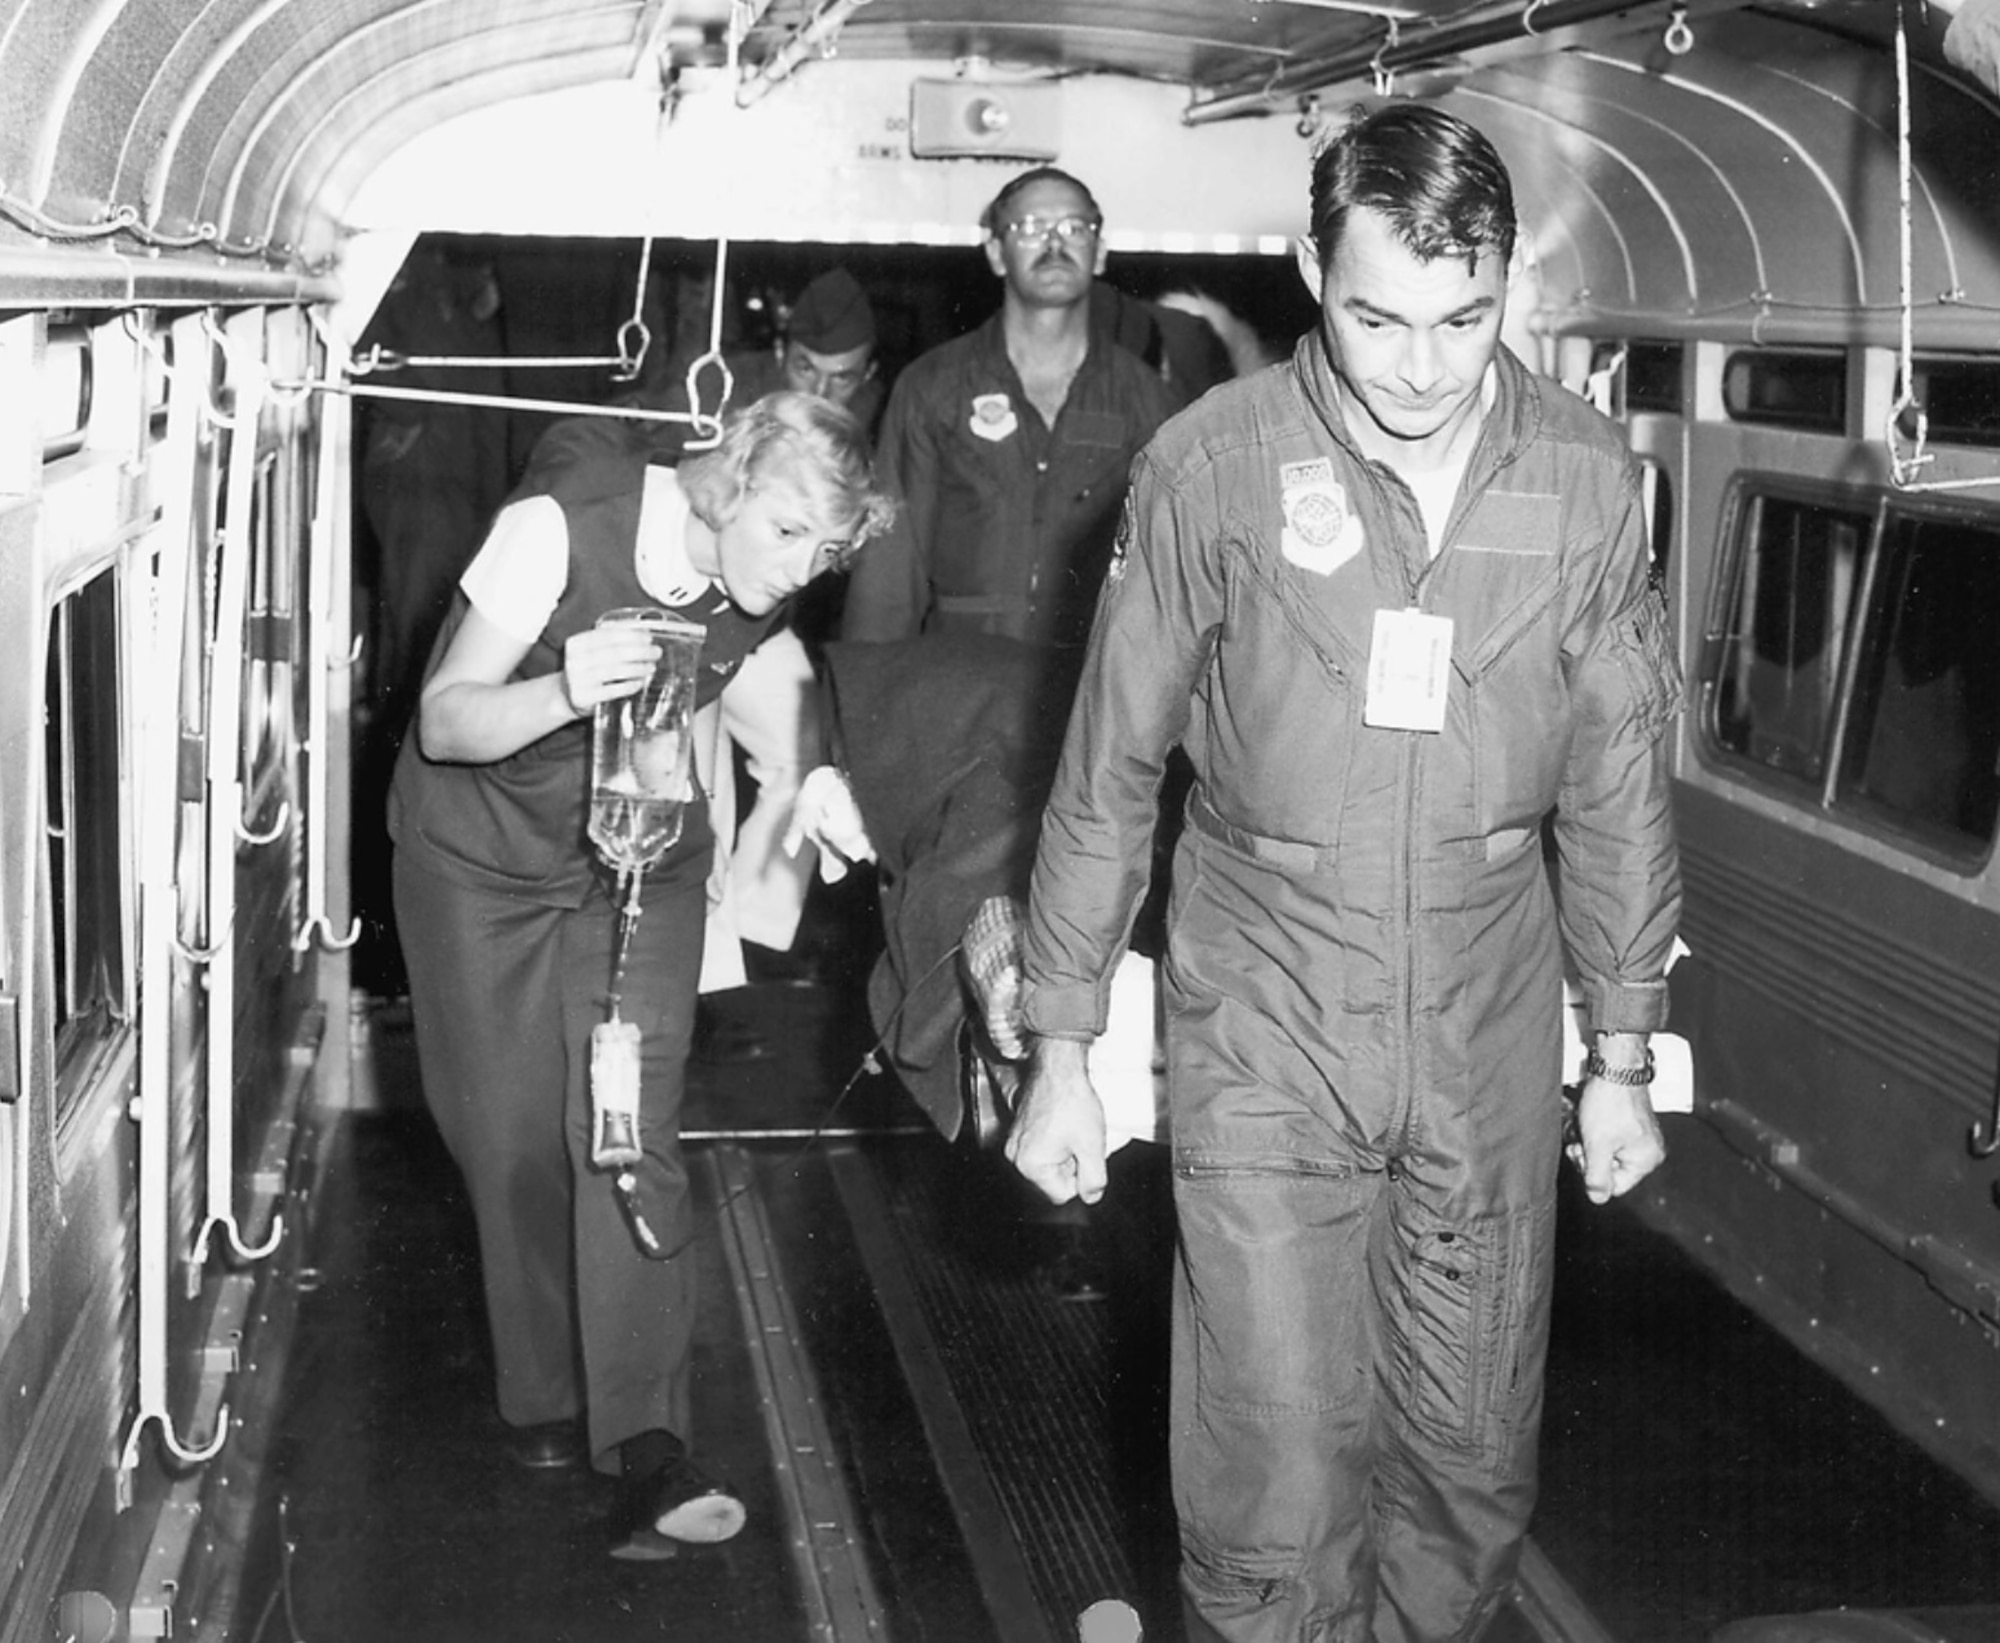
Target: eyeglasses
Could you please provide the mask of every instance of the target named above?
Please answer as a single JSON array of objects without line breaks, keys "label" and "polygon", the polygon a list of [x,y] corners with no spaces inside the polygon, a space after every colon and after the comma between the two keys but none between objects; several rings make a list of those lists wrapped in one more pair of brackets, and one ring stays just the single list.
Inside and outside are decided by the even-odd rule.
[{"label": "eyeglasses", "polygon": [[1101,227],[1101,219],[1085,215],[1071,215],[1053,219],[1026,216],[1007,223],[1002,231],[1006,238],[1015,242],[1045,242],[1052,238],[1068,243],[1096,235]]}]

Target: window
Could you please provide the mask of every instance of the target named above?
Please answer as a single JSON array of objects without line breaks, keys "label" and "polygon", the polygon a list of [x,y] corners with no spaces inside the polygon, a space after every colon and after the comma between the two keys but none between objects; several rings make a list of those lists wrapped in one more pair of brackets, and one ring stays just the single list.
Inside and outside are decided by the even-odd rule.
[{"label": "window", "polygon": [[1846,428],[1847,360],[1842,353],[1791,353],[1744,350],[1732,354],[1726,364],[1723,383],[1724,407],[1731,420],[1742,423],[1787,427],[1806,431],[1840,433]]},{"label": "window", "polygon": [[1751,494],[1740,511],[1734,589],[1722,637],[1724,660],[1717,683],[1715,735],[1723,747],[1771,770],[1818,783],[1822,776],[1858,570],[1872,522],[1868,511],[1779,495]]},{"label": "window", "polygon": [[90,330],[84,325],[59,314],[49,324],[45,356],[38,379],[40,398],[39,422],[46,459],[81,450],[91,413],[93,380]]},{"label": "window", "polygon": [[1809,493],[1803,488],[1751,481],[1734,507],[1729,580],[1707,662],[1708,730],[1714,745],[1811,802],[1891,830],[1951,857],[1975,859],[1991,844],[2000,810],[2000,655],[1985,626],[2000,603],[2000,523],[1887,494]]},{"label": "window", "polygon": [[1625,368],[1625,412],[1644,411],[1679,414],[1683,407],[1682,387],[1683,351],[1679,344],[1634,342],[1627,345]]},{"label": "window", "polygon": [[1924,835],[1944,849],[1978,848],[1992,838],[2000,794],[2000,652],[1990,632],[1994,611],[2000,611],[2000,530],[1942,519],[1895,519],[1887,533],[1857,667],[1855,699],[1838,799]]},{"label": "window", "polygon": [[122,869],[126,785],[121,780],[119,617],[116,576],[107,568],[61,602],[52,618],[46,684],[47,841],[54,961],[54,1008],[60,1116],[83,1087],[87,1070],[127,1017],[124,909],[121,892],[130,875]]},{"label": "window", "polygon": [[[1914,360],[1915,399],[1923,412],[1929,441],[1987,447],[2000,446],[2000,371],[1989,361],[1918,357]],[[1917,418],[1913,409],[1902,417],[1898,429],[1905,439],[1915,439]]]}]

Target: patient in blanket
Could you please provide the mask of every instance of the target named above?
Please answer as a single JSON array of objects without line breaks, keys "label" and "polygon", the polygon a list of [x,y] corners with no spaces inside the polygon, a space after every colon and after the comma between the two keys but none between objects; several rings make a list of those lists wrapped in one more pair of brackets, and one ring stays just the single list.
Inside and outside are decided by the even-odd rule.
[{"label": "patient in blanket", "polygon": [[[882,643],[835,642],[824,647],[824,678],[835,765],[811,773],[801,789],[791,837],[819,844],[823,873],[838,875],[844,861],[875,861],[885,948],[869,979],[869,1009],[890,1064],[943,1135],[988,1145],[1003,1134],[1027,1051],[1021,1019],[1021,931],[1042,810],[1059,755],[1072,681],[1050,651],[995,637],[949,635]],[[1114,981],[1110,1024],[1092,1052],[1092,1066],[1116,1141],[1156,1134],[1156,1008],[1150,961],[1135,954]]]}]

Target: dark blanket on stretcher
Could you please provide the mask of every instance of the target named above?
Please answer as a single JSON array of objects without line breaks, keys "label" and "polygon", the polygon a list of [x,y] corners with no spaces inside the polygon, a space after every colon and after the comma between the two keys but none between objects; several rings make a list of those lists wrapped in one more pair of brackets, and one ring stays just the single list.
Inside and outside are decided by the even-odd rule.
[{"label": "dark blanket on stretcher", "polygon": [[839,758],[876,853],[885,947],[868,984],[871,1015],[892,1064],[920,1105],[948,1138],[956,1136],[963,1116],[956,1040],[968,1008],[956,958],[959,941],[973,912],[991,895],[1027,896],[1041,816],[1060,749],[1074,677],[1067,657],[1010,640],[972,635],[935,635],[882,643],[837,642],[824,649]]}]

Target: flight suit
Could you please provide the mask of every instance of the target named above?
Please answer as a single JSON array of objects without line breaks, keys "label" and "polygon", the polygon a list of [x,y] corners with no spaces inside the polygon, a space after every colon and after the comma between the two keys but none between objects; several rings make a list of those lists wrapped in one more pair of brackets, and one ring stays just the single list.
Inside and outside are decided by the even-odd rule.
[{"label": "flight suit", "polygon": [[990,634],[1038,645],[1080,646],[1088,628],[1115,531],[1130,460],[1175,406],[1155,372],[1097,331],[1052,428],[1031,404],[1007,352],[999,314],[977,328],[924,353],[901,373],[892,389],[879,444],[878,471],[885,486],[902,500],[896,521],[855,565],[844,602],[842,638],[867,641],[899,640],[923,633]]},{"label": "flight suit", "polygon": [[[1027,942],[1029,1024],[1041,1033],[1081,1038],[1103,1030],[1111,975],[1145,884],[1154,797],[1169,747],[1184,743],[1196,777],[1174,866],[1164,973],[1170,1116],[1181,1246],[1175,1301],[1171,1447],[1191,1640],[1474,1638],[1508,1591],[1534,1498],[1561,1110],[1558,1013],[1565,946],[1600,1031],[1659,1028],[1680,897],[1663,736],[1681,693],[1659,593],[1651,586],[1635,466],[1616,427],[1503,351],[1493,364],[1493,396],[1436,558],[1408,487],[1355,449],[1333,399],[1332,367],[1316,332],[1288,363],[1214,391],[1142,454],[1042,833]],[[1386,730],[1363,723],[1376,612],[1413,609],[1452,622],[1443,728]]]}]

